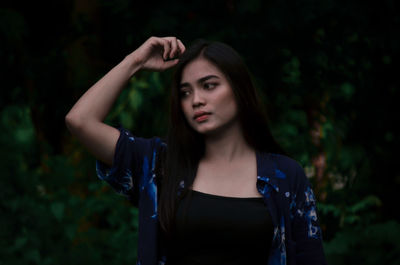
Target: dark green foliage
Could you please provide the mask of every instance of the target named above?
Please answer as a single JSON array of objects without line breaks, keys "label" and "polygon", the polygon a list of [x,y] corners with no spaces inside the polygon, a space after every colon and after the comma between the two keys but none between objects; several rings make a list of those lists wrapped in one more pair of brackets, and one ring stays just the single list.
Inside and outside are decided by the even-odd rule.
[{"label": "dark green foliage", "polygon": [[135,244],[137,235],[137,210],[126,206],[115,207],[115,194],[108,189],[104,189],[104,184],[97,181],[93,171],[94,160],[85,153],[75,144],[71,144],[71,152],[64,155],[50,155],[44,152],[40,153],[35,133],[28,108],[21,106],[9,106],[1,112],[0,119],[1,160],[2,176],[0,184],[1,188],[1,212],[0,227],[1,247],[0,255],[5,264],[86,264],[94,262],[101,264],[122,264],[129,263],[136,258]]},{"label": "dark green foliage", "polygon": [[[399,264],[400,260],[400,248],[398,243],[398,239],[400,235],[400,226],[398,222],[392,221],[388,221],[388,222],[363,226],[356,226],[351,228],[347,228],[337,232],[334,239],[327,243],[324,247],[330,264],[366,264],[370,265],[377,264]],[[351,250],[352,255],[348,254]]]},{"label": "dark green foliage", "polygon": [[[135,264],[138,211],[96,178],[94,160],[66,130],[63,118],[80,95],[117,63],[151,36],[178,36],[186,45],[200,37],[222,41],[232,45],[243,57],[252,73],[268,112],[273,133],[280,144],[303,165],[312,183],[319,202],[318,207],[328,264],[399,264],[400,227],[397,207],[400,173],[397,161],[399,146],[398,112],[399,84],[397,75],[400,41],[398,31],[400,21],[395,2],[388,0],[373,4],[367,1],[284,1],[238,0],[181,2],[177,1],[75,1],[8,1],[0,10],[0,69],[2,84],[0,100],[0,233],[0,264]],[[165,136],[166,130],[171,71],[163,73],[140,72],[129,82],[106,121],[115,126],[121,124],[141,137]]]}]

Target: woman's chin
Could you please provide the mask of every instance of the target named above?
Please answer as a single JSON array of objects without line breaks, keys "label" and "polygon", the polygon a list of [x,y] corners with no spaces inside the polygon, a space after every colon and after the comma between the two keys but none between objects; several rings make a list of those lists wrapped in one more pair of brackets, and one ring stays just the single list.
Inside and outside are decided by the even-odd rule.
[{"label": "woman's chin", "polygon": [[205,126],[204,124],[202,125],[196,125],[194,128],[194,130],[200,134],[205,135],[212,134],[214,130],[216,129],[210,126]]},{"label": "woman's chin", "polygon": [[217,128],[213,126],[205,126],[203,127],[197,127],[195,130],[200,134],[208,137],[215,136],[216,136],[222,133],[223,130],[220,130],[223,128]]}]

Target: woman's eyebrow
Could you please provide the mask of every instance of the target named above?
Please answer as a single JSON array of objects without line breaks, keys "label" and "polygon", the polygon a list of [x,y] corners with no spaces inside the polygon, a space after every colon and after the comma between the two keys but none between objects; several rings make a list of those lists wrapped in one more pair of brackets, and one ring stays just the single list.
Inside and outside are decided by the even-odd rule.
[{"label": "woman's eyebrow", "polygon": [[[202,83],[208,80],[208,79],[215,78],[219,79],[219,77],[215,75],[208,75],[206,76],[201,78],[197,80],[197,83]],[[191,85],[187,82],[183,83],[182,82],[179,86],[179,88],[185,87],[189,87]]]}]

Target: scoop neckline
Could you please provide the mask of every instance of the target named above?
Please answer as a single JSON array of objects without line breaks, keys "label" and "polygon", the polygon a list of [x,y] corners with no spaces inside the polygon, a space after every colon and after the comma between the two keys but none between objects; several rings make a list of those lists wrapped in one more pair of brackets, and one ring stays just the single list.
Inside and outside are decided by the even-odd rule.
[{"label": "scoop neckline", "polygon": [[196,193],[205,197],[220,199],[235,200],[263,200],[263,197],[236,197],[224,196],[207,193],[206,193],[191,189],[192,192]]}]

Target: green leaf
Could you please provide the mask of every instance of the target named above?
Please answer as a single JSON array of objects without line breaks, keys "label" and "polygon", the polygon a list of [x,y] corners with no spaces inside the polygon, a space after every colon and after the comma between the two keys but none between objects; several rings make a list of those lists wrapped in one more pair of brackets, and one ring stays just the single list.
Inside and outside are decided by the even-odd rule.
[{"label": "green leaf", "polygon": [[371,195],[363,199],[357,203],[353,205],[349,208],[349,211],[352,213],[356,213],[367,209],[374,206],[381,206],[381,200],[377,197],[373,195]]},{"label": "green leaf", "polygon": [[64,205],[63,203],[55,202],[56,203],[52,203],[50,207],[51,207],[51,211],[58,221],[61,221],[62,217],[63,219],[64,211]]},{"label": "green leaf", "polygon": [[345,82],[340,86],[340,90],[345,98],[346,100],[350,100],[353,95],[355,92],[355,88],[351,83],[347,82]]},{"label": "green leaf", "polygon": [[27,243],[28,239],[28,238],[24,236],[22,237],[17,237],[15,240],[14,245],[14,249],[18,250],[19,249],[21,248]]}]

